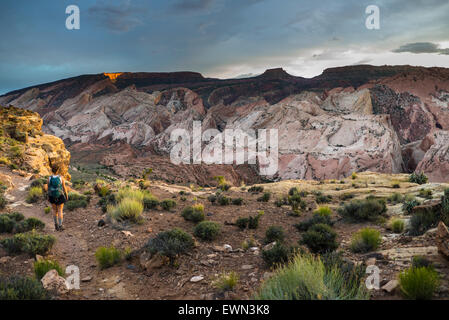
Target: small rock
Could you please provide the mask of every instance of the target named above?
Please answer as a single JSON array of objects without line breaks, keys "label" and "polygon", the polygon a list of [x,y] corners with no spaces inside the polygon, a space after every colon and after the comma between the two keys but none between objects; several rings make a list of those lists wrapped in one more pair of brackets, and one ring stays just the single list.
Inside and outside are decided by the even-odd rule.
[{"label": "small rock", "polygon": [[227,252],[231,252],[232,250],[232,246],[228,245],[230,244],[225,244],[223,247],[223,249]]},{"label": "small rock", "polygon": [[207,258],[211,259],[217,257],[217,254],[209,254],[208,253]]},{"label": "small rock", "polygon": [[212,212],[208,212],[207,215],[208,216],[212,216],[214,214]]},{"label": "small rock", "polygon": [[257,247],[252,247],[248,249],[253,252],[255,251],[258,251],[260,249]]},{"label": "small rock", "polygon": [[272,242],[272,243],[265,245],[263,249],[263,250],[267,251],[265,250],[270,250],[275,246],[276,242]]},{"label": "small rock", "polygon": [[130,237],[135,236],[129,231],[122,230],[124,231],[120,231],[127,237]]},{"label": "small rock", "polygon": [[137,268],[133,265],[127,265],[127,269],[131,270],[135,270]]},{"label": "small rock", "polygon": [[200,275],[196,276],[195,276],[190,279],[190,282],[196,283],[202,281],[204,278],[204,276]]},{"label": "small rock", "polygon": [[388,283],[383,286],[382,285],[382,290],[384,290],[390,293],[396,289],[398,287],[399,283],[397,280],[390,280]]},{"label": "small rock", "polygon": [[87,276],[87,277],[81,279],[81,282],[90,282],[93,278],[91,276]]},{"label": "small rock", "polygon": [[4,264],[11,260],[11,257],[9,256],[5,256],[1,258],[0,259],[0,264]]},{"label": "small rock", "polygon": [[242,265],[241,269],[245,270],[249,270],[253,268],[253,266],[251,265]]},{"label": "small rock", "polygon": [[101,227],[105,226],[106,222],[105,224],[105,221],[102,219],[98,221],[98,227]]}]

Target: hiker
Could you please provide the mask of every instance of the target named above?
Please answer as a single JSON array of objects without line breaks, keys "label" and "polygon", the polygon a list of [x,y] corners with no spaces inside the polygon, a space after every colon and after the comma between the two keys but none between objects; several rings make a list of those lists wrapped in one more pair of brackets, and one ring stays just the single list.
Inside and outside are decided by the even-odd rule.
[{"label": "hiker", "polygon": [[63,222],[63,208],[64,204],[68,199],[68,194],[64,178],[57,174],[59,168],[55,166],[52,166],[52,172],[53,174],[49,177],[48,184],[44,186],[44,187],[48,194],[48,199],[51,204],[53,211],[54,215],[55,231],[64,231]]}]

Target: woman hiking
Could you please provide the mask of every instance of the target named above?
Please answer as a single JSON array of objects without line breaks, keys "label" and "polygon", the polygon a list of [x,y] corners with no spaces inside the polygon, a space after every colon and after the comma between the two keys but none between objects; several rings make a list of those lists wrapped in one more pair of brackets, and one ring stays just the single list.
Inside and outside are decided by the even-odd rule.
[{"label": "woman hiking", "polygon": [[55,166],[52,166],[52,172],[53,174],[49,177],[48,184],[44,187],[48,194],[48,198],[53,210],[55,227],[55,231],[64,231],[63,222],[63,208],[64,204],[68,199],[68,194],[64,178],[57,174],[59,168]]}]

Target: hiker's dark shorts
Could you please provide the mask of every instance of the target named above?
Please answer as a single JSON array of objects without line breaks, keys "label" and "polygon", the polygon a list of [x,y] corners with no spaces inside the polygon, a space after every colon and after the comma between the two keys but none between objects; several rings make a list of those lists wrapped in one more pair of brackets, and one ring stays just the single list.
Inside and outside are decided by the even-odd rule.
[{"label": "hiker's dark shorts", "polygon": [[52,204],[59,205],[64,204],[66,201],[66,199],[64,195],[61,195],[57,198],[56,198],[49,196],[49,198],[48,198],[50,203]]}]

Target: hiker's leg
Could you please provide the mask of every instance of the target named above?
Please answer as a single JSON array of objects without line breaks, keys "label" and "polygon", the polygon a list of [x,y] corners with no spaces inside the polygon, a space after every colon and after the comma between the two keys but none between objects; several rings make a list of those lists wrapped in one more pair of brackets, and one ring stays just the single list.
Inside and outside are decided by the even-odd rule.
[{"label": "hiker's leg", "polygon": [[59,206],[58,204],[58,220],[59,226],[62,226],[63,222],[63,208],[64,204],[60,204]]},{"label": "hiker's leg", "polygon": [[57,205],[52,203],[51,205],[53,213],[53,217],[55,226],[55,229],[57,229],[58,223],[58,210]]}]

